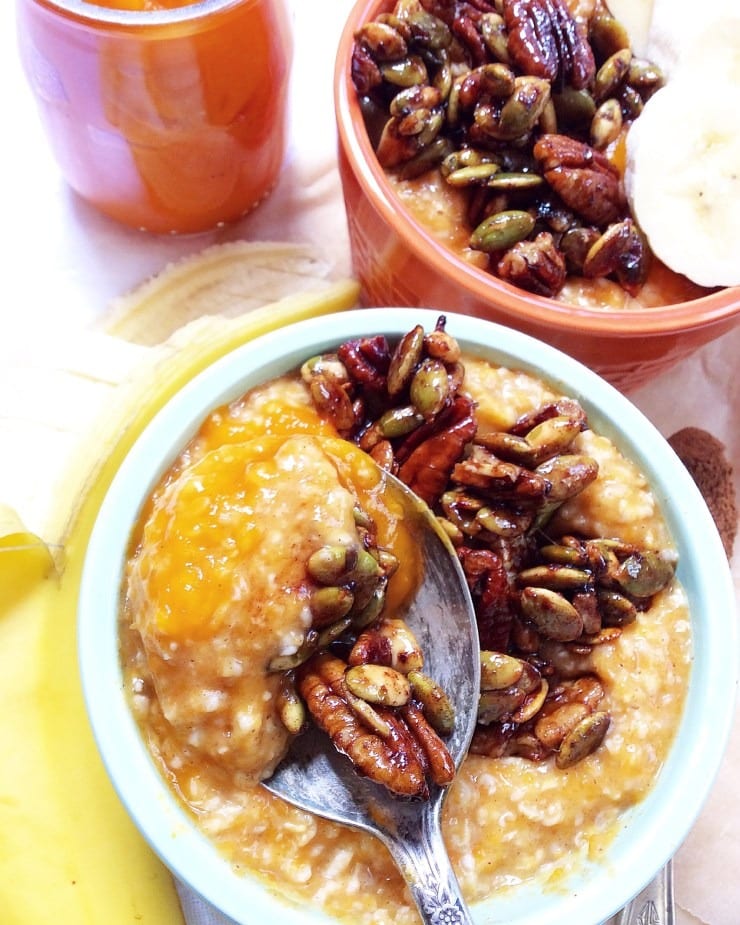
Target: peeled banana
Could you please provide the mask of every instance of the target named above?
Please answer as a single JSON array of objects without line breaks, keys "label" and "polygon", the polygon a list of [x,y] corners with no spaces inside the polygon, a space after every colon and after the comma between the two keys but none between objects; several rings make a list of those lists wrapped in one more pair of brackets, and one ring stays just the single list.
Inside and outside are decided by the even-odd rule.
[{"label": "peeled banana", "polygon": [[[311,293],[286,298],[230,319],[212,317],[196,321],[140,357],[135,377],[116,388],[101,380],[105,411],[87,431],[55,491],[57,510],[50,512],[48,532],[60,545],[51,548],[27,530],[12,510],[0,505],[0,734],[4,745],[0,766],[0,919],[4,925],[182,925],[183,917],[172,877],[142,840],[110,785],[88,726],[77,669],[75,630],[76,601],[87,540],[107,486],[136,437],[162,404],[186,381],[219,356],[262,333],[303,318],[352,307],[358,296],[355,282],[326,282]],[[179,268],[151,306],[174,327],[175,289],[198,268],[197,261]],[[103,334],[98,342],[115,353],[115,340]],[[145,329],[145,313],[136,315],[136,326]],[[233,260],[221,272],[233,270]]]},{"label": "peeled banana", "polygon": [[651,31],[655,55],[668,74],[668,83],[651,98],[631,128],[627,140],[626,191],[635,216],[659,259],[673,270],[706,287],[740,285],[740,63],[740,10],[734,0],[710,0],[702,6],[701,17],[680,15],[673,0],[656,0]]}]

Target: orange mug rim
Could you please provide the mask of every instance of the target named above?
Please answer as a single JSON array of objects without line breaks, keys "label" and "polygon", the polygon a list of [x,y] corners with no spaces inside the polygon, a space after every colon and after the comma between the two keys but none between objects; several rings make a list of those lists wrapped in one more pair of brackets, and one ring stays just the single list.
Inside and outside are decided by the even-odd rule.
[{"label": "orange mug rim", "polygon": [[257,1],[255,0],[195,0],[182,6],[160,9],[139,10],[114,8],[98,5],[88,0],[31,0],[38,5],[70,15],[77,19],[91,24],[100,23],[123,25],[131,28],[142,27],[150,28],[155,25],[165,25],[178,22],[196,21],[216,13]]},{"label": "orange mug rim", "polygon": [[340,145],[364,194],[404,243],[423,263],[443,266],[454,282],[480,300],[487,302],[497,301],[499,308],[518,314],[536,323],[581,332],[586,328],[591,332],[623,337],[678,334],[711,325],[740,315],[740,286],[726,287],[690,301],[636,310],[586,307],[560,303],[519,289],[467,263],[431,234],[401,206],[370,144],[358,98],[351,81],[350,62],[355,31],[380,7],[387,5],[387,0],[359,0],[352,8],[339,40],[334,77],[334,103]]}]

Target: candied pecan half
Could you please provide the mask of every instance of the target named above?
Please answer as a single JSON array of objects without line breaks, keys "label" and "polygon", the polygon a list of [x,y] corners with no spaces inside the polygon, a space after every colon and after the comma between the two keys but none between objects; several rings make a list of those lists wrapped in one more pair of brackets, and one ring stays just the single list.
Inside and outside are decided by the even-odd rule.
[{"label": "candied pecan half", "polygon": [[475,605],[481,648],[505,652],[509,645],[512,622],[514,617],[516,593],[506,569],[503,558],[491,549],[475,549],[464,546],[457,550],[470,592]]},{"label": "candied pecan half", "polygon": [[363,45],[356,43],[353,47],[351,62],[351,74],[354,87],[361,96],[365,96],[382,84],[382,76],[379,68],[371,54]]},{"label": "candied pecan half", "polygon": [[508,30],[508,50],[513,60],[525,74],[543,78],[551,82],[558,80],[578,90],[586,87],[594,77],[595,63],[585,26],[576,21],[563,0],[505,0],[503,9],[505,22]]},{"label": "candied pecan half", "polygon": [[477,427],[472,400],[465,396],[457,394],[451,404],[430,424],[431,436],[425,432],[421,437],[417,437],[422,427],[410,436],[414,441],[412,449],[407,448],[397,474],[399,478],[430,506],[434,506],[445,490],[452,470],[461,457],[466,445],[474,438]]},{"label": "candied pecan half", "polygon": [[568,207],[588,221],[603,226],[615,221],[625,206],[618,171],[603,153],[584,143],[564,135],[545,134],[535,143],[533,153],[548,183]]},{"label": "candied pecan half", "polygon": [[533,241],[526,240],[518,242],[505,252],[497,263],[496,270],[499,277],[519,287],[543,296],[550,297],[559,292],[565,282],[566,276],[565,260],[555,244],[552,235],[548,232],[540,232]]},{"label": "candied pecan half", "polygon": [[384,738],[369,730],[349,705],[343,694],[344,676],[347,664],[326,652],[313,657],[298,669],[297,676],[298,689],[316,723],[328,734],[337,750],[348,756],[359,772],[397,794],[412,797],[425,797],[428,793],[425,760],[408,729],[402,723],[393,721],[391,712],[386,710],[381,718],[388,723],[388,736]]}]

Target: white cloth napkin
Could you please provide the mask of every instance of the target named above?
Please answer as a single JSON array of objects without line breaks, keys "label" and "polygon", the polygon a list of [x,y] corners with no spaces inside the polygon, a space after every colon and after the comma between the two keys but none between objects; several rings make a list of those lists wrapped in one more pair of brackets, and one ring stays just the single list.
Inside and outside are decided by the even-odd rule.
[{"label": "white cloth napkin", "polygon": [[232,919],[225,916],[192,890],[176,879],[175,884],[179,897],[184,917],[187,925],[238,925]]}]

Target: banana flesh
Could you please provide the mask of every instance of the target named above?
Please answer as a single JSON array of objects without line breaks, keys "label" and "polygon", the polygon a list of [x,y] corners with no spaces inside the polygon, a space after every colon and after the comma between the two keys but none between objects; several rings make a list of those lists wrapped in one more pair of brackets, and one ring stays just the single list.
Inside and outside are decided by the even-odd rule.
[{"label": "banana flesh", "polygon": [[740,10],[734,0],[709,0],[700,13],[701,28],[687,37],[682,30],[697,23],[695,4],[690,18],[676,10],[676,0],[656,0],[651,28],[653,56],[668,73],[668,83],[651,98],[632,127],[627,140],[626,191],[635,216],[659,259],[673,270],[706,287],[740,285],[740,28]]},{"label": "banana flesh", "polygon": [[[113,790],[97,752],[87,720],[77,670],[75,628],[77,594],[87,540],[106,489],[131,444],[160,407],[185,382],[219,356],[253,338],[290,322],[355,306],[359,289],[353,281],[324,282],[297,294],[226,319],[221,315],[200,318],[168,337],[178,326],[178,291],[197,283],[198,262],[195,258],[169,276],[146,285],[160,288],[148,311],[116,314],[116,325],[147,332],[156,345],[131,355],[130,345],[108,334],[91,335],[88,345],[106,351],[109,370],[118,363],[124,380],[116,383],[112,375],[91,378],[88,366],[84,368],[91,410],[87,418],[79,409],[74,421],[64,421],[78,444],[53,492],[56,503],[42,532],[59,546],[47,546],[10,508],[0,505],[0,733],[5,744],[0,769],[0,906],[3,925],[132,925],[138,921],[161,925],[183,925],[182,911],[172,877],[141,838]],[[218,270],[210,263],[205,293],[246,257],[242,251]],[[35,444],[41,446],[44,427],[51,443],[61,425],[49,419],[37,430]],[[146,321],[152,311],[158,327],[153,329]],[[34,483],[40,472],[32,467],[29,482]],[[132,297],[132,310],[142,304]],[[0,418],[0,433],[8,422]],[[50,480],[48,454],[44,462]]]}]

